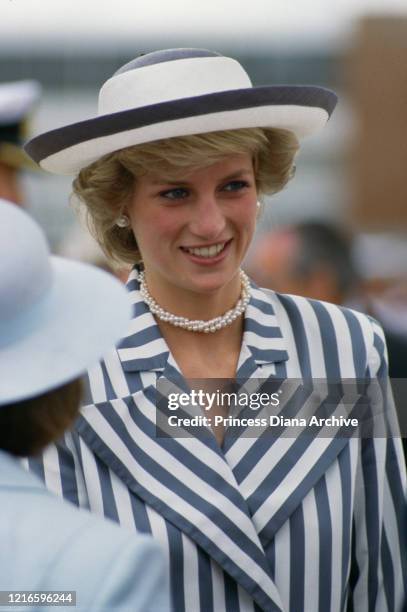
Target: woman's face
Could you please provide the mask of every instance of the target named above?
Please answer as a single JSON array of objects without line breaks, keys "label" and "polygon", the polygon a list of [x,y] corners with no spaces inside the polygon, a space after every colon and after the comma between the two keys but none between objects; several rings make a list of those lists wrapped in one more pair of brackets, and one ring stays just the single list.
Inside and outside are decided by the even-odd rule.
[{"label": "woman's face", "polygon": [[257,193],[252,159],[248,153],[227,157],[208,167],[188,172],[180,178],[163,178],[153,172],[140,177],[137,181],[128,212],[133,230],[142,256],[150,289],[158,297],[154,287],[178,288],[199,293],[213,292],[225,286],[234,279],[252,238],[255,227],[257,207]]}]

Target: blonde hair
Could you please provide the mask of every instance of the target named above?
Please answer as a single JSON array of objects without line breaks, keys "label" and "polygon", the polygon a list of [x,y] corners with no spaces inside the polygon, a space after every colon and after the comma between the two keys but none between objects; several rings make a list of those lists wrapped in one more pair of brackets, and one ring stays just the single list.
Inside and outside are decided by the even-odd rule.
[{"label": "blonde hair", "polygon": [[258,195],[273,194],[281,190],[293,175],[294,158],[299,146],[296,136],[290,131],[278,129],[249,128],[215,132],[165,139],[123,149],[107,155],[81,170],[73,184],[73,191],[80,201],[85,204],[89,229],[107,256],[117,262],[136,263],[141,259],[137,244],[131,227],[121,228],[116,225],[116,221],[125,209],[132,195],[136,178],[151,172],[151,168],[162,177],[173,178],[198,168],[207,167],[228,156],[247,153],[253,157],[256,183]]}]

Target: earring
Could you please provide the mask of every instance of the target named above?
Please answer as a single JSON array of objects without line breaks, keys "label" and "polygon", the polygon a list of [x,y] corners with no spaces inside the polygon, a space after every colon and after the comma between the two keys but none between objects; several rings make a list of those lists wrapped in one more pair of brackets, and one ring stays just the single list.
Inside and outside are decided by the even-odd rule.
[{"label": "earring", "polygon": [[256,205],[258,210],[261,208],[261,202],[259,201],[257,201]]},{"label": "earring", "polygon": [[115,223],[116,225],[117,226],[121,228],[125,228],[129,226],[130,224],[129,218],[125,215],[120,215],[122,216],[118,217]]}]

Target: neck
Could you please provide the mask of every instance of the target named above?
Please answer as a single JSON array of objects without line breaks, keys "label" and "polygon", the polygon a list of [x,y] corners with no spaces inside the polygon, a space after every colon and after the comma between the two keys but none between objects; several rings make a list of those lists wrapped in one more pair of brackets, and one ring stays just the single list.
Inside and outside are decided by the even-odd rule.
[{"label": "neck", "polygon": [[242,287],[239,271],[226,285],[214,290],[203,291],[192,291],[179,286],[169,285],[164,279],[159,281],[146,270],[145,277],[149,293],[162,308],[173,314],[191,319],[206,320],[214,318],[222,315],[227,311],[235,306],[241,295]]}]

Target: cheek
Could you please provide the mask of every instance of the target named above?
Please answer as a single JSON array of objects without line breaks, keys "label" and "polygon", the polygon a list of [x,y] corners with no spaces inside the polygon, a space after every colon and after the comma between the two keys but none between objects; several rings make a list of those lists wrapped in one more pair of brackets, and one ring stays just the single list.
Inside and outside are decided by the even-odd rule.
[{"label": "cheek", "polygon": [[141,250],[155,250],[177,236],[182,226],[181,221],[175,211],[163,209],[152,209],[149,214],[143,214],[136,218],[132,224],[134,233]]},{"label": "cheek", "polygon": [[155,211],[153,218],[150,219],[152,230],[155,236],[155,240],[158,244],[169,243],[177,238],[185,224],[185,221],[183,211],[179,209],[160,208]]}]

